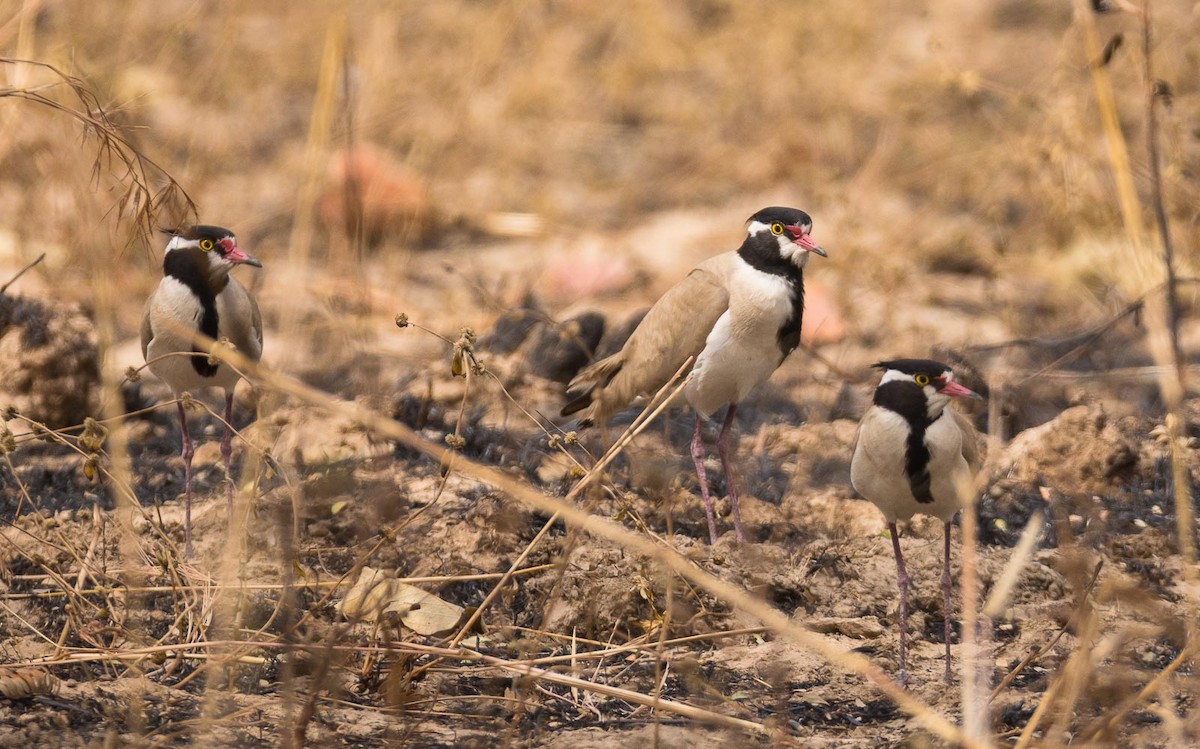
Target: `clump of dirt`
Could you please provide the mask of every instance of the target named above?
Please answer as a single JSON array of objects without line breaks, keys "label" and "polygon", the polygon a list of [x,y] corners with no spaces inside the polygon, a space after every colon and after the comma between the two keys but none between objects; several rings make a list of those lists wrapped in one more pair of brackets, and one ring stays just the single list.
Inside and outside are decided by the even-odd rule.
[{"label": "clump of dirt", "polygon": [[1114,419],[1107,415],[1103,407],[1083,405],[1068,409],[1051,421],[1017,435],[1007,450],[1006,461],[999,471],[1018,481],[1039,483],[1069,494],[1106,493],[1147,468],[1140,459],[1137,440],[1133,433],[1138,424],[1134,419]]},{"label": "clump of dirt", "polygon": [[0,294],[0,410],[11,407],[23,415],[52,429],[81,424],[86,416],[95,416],[99,383],[99,361],[95,325],[79,305],[46,302],[25,297]]}]

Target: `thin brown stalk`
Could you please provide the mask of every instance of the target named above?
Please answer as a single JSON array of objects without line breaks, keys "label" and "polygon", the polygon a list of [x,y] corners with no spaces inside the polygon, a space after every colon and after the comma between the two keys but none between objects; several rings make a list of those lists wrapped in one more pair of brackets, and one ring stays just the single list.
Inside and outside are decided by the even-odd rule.
[{"label": "thin brown stalk", "polygon": [[973,481],[960,489],[960,494],[964,494],[965,504],[961,513],[962,545],[962,557],[960,579],[962,606],[962,640],[961,657],[962,679],[961,684],[964,733],[984,746],[990,745],[987,723],[986,704],[982,701],[981,677],[982,663],[980,639],[980,628],[988,626],[986,621],[980,622],[978,615],[977,536],[977,520],[972,501],[977,493]]},{"label": "thin brown stalk", "polygon": [[47,256],[44,252],[34,260],[25,266],[19,271],[7,282],[2,286],[0,286],[0,295],[4,295],[7,291],[9,287],[22,277],[25,273],[40,263]]},{"label": "thin brown stalk", "polygon": [[[1197,574],[1193,516],[1186,463],[1179,445],[1182,434],[1182,406],[1185,389],[1176,347],[1173,343],[1174,330],[1169,305],[1175,301],[1171,298],[1146,304],[1147,339],[1152,356],[1160,369],[1159,386],[1168,415],[1166,422],[1170,442],[1178,543],[1187,578],[1193,581]],[[1154,247],[1146,248],[1142,217],[1126,143],[1120,125],[1116,101],[1106,69],[1093,63],[1090,68],[1114,177],[1116,181],[1124,226],[1133,251],[1132,275],[1146,287],[1163,282],[1164,269],[1158,263],[1168,256],[1156,253]],[[1083,0],[1075,0],[1076,17],[1083,29],[1086,52],[1091,60],[1099,59],[1100,47],[1092,13]],[[1168,289],[1172,286],[1173,268],[1169,263],[1165,270]],[[1155,193],[1156,211],[1162,206],[1161,188]],[[1149,19],[1145,18],[1145,36],[1149,35]],[[1169,234],[1157,237],[1158,241],[1169,241]],[[1146,125],[1154,130],[1152,121]]]},{"label": "thin brown stalk", "polygon": [[[520,567],[549,531],[560,518],[559,513],[554,513],[511,564],[509,569],[480,605],[462,626],[450,642],[452,646],[458,644],[473,627],[480,621],[485,610],[506,586],[514,570]],[[647,417],[635,421],[618,442],[603,457],[571,490],[565,499],[566,503],[573,501],[594,476],[601,475],[604,469],[666,406],[673,398],[679,387],[672,394],[661,401],[656,409]],[[660,390],[639,416],[643,416],[663,393],[675,383],[690,363],[690,358]]]},{"label": "thin brown stalk", "polygon": [[763,724],[725,715],[689,705],[634,691],[590,681],[576,677],[532,667],[512,664],[502,659],[472,652],[473,657],[481,661],[514,673],[563,686],[576,688],[675,714],[700,722],[740,729],[759,735],[771,736],[775,733]]},{"label": "thin brown stalk", "polygon": [[[74,97],[74,106],[63,103],[43,92],[43,88],[0,88],[0,98],[7,97],[30,102],[67,115],[83,125],[84,133],[96,139],[96,154],[91,171],[96,179],[103,173],[112,174],[126,189],[117,202],[117,209],[124,215],[130,215],[144,233],[152,233],[158,211],[170,208],[172,213],[195,216],[195,205],[184,189],[158,164],[135,146],[108,114],[90,85],[81,78],[66,73],[53,65],[39,61],[9,57],[0,57],[0,65],[19,67],[24,66],[49,71]],[[165,185],[157,191],[150,186],[159,181],[165,181]]]},{"label": "thin brown stalk", "polygon": [[1124,701],[1121,705],[1104,716],[1092,726],[1081,732],[1081,743],[1085,744],[1092,739],[1111,731],[1133,710],[1143,705],[1162,688],[1167,679],[1200,651],[1200,640],[1192,639],[1181,650],[1177,657],[1136,693]]},{"label": "thin brown stalk", "polygon": [[[972,747],[982,746],[979,742],[968,738],[951,722],[892,681],[876,665],[857,653],[846,652],[842,646],[795,623],[788,616],[741,589],[708,573],[673,550],[633,532],[612,521],[586,513],[562,499],[546,495],[499,470],[459,456],[458,469],[462,474],[491,485],[531,508],[549,514],[561,513],[564,520],[586,528],[587,532],[618,544],[633,552],[649,557],[733,606],[757,618],[782,636],[818,654],[835,666],[860,675],[926,728],[946,740]],[[249,361],[237,352],[220,347],[213,353],[217,358],[230,361],[250,372],[257,383],[344,416],[438,460],[446,449],[427,440],[405,425],[333,396]]]},{"label": "thin brown stalk", "polygon": [[1080,614],[1090,609],[1084,605],[1097,584],[1104,563],[1100,560],[1094,569],[1093,574],[1080,599],[1080,603],[1073,611],[1052,639],[1041,648],[1030,652],[1019,664],[1008,672],[993,691],[989,699],[994,700],[1027,667],[1038,660],[1051,650],[1058,642],[1077,622]]}]

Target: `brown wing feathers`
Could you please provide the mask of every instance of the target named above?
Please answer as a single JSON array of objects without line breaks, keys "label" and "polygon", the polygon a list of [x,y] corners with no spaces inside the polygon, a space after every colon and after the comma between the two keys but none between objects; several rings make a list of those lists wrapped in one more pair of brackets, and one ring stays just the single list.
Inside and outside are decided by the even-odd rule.
[{"label": "brown wing feathers", "polygon": [[684,279],[667,291],[649,311],[619,353],[591,365],[578,374],[567,387],[569,401],[560,413],[565,416],[582,412],[578,422],[584,427],[589,426],[628,406],[638,396],[652,394],[664,385],[689,357],[695,358],[703,349],[709,332],[728,307],[727,280],[737,253],[727,253],[709,259],[692,270]]}]

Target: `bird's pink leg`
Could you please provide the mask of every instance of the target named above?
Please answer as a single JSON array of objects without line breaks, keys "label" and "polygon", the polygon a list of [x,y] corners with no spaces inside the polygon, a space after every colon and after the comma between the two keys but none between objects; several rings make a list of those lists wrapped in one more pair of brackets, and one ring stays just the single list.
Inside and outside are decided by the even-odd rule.
[{"label": "bird's pink leg", "polygon": [[233,391],[229,390],[226,394],[226,405],[224,415],[225,427],[223,433],[220,447],[224,465],[227,502],[230,522],[232,522],[233,508],[234,484],[231,469],[232,439],[232,423]]},{"label": "bird's pink leg", "polygon": [[193,446],[189,436],[185,410],[181,400],[177,405],[182,437],[182,455],[184,463],[185,483],[185,556],[192,557],[193,553],[191,530],[192,475],[192,461],[194,453]]},{"label": "bird's pink leg", "polygon": [[732,402],[728,408],[725,420],[717,441],[718,450],[724,469],[737,541],[744,544],[745,538],[741,522],[736,477],[732,463],[729,459],[727,437],[733,423],[737,405]]},{"label": "bird's pink leg", "polygon": [[702,417],[697,413],[694,438],[691,444],[691,452],[699,481],[703,501],[710,534],[710,542],[715,545],[718,539],[715,521],[713,503],[710,495],[704,463],[705,454],[701,434]]},{"label": "bird's pink leg", "polygon": [[951,525],[948,521],[944,526],[944,566],[941,580],[944,600],[944,630],[945,652],[945,682],[948,684],[952,682],[950,643],[951,637],[951,577],[950,564],[951,542]]},{"label": "bird's pink leg", "polygon": [[900,597],[898,617],[899,633],[899,645],[898,649],[899,663],[899,680],[902,685],[907,685],[908,681],[907,666],[907,595],[909,579],[903,559],[900,547],[898,529],[893,521],[888,526],[891,537],[897,568],[897,577]]}]

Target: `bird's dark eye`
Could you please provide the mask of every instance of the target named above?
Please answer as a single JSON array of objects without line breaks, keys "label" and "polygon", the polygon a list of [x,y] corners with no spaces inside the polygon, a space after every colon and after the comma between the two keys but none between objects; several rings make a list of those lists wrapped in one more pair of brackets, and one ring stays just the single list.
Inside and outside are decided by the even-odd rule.
[{"label": "bird's dark eye", "polygon": [[922,373],[915,375],[914,380],[918,385],[923,387],[930,384],[930,377],[927,375]]},{"label": "bird's dark eye", "polygon": [[775,235],[781,235],[784,230],[784,225],[778,222],[774,222],[776,223],[772,223],[770,228],[772,233]]},{"label": "bird's dark eye", "polygon": [[211,251],[214,247],[214,242],[210,239],[202,239],[199,243],[200,248],[205,251]]}]

